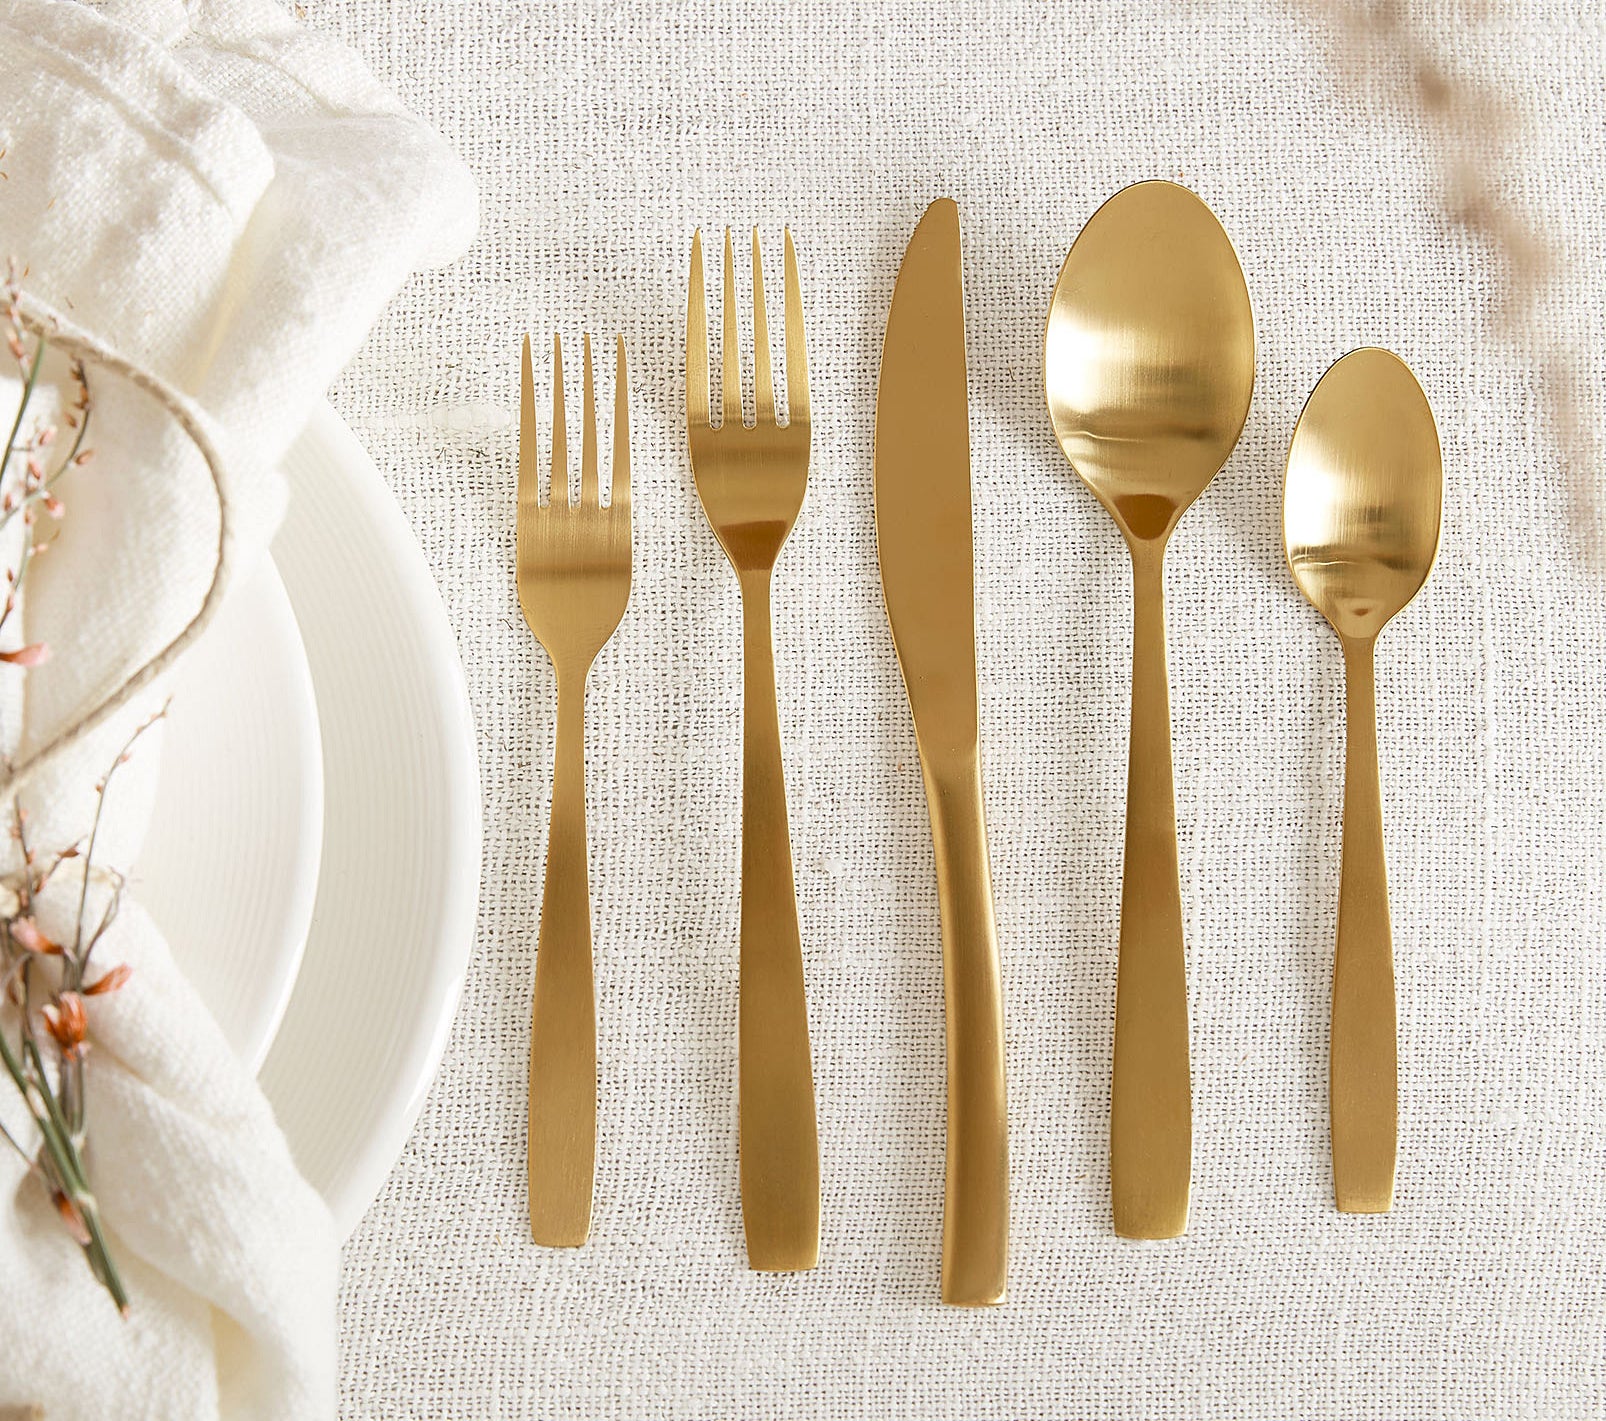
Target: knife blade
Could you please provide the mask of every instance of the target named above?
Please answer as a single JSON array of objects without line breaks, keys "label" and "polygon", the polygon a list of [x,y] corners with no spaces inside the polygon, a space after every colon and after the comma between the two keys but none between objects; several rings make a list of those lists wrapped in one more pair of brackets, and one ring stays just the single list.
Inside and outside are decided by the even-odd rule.
[{"label": "knife blade", "polygon": [[914,720],[933,835],[943,942],[948,1068],[948,1126],[942,1281],[943,1301],[965,1307],[1002,1302],[1007,1282],[1008,1170],[1002,1000],[979,758],[967,373],[959,217],[956,203],[942,198],[928,207],[908,245],[894,291],[883,348],[876,412],[874,492],[878,553],[889,621]]}]

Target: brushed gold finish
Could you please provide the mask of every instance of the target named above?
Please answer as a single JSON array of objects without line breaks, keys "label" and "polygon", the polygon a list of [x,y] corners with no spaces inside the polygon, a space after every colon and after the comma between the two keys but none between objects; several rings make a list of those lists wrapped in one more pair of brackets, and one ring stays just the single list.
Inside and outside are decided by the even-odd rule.
[{"label": "brushed gold finish", "polygon": [[1338,634],[1345,654],[1347,689],[1345,796],[1330,1045],[1330,1108],[1335,1194],[1340,1211],[1386,1213],[1393,1203],[1397,1144],[1397,1055],[1395,987],[1377,756],[1374,649],[1380,629],[1415,597],[1431,570],[1439,544],[1443,462],[1431,407],[1409,368],[1392,353],[1369,347],[1349,353],[1332,366],[1313,390],[1292,436],[1285,483],[1284,526],[1287,558],[1294,580]]},{"label": "brushed gold finish", "polygon": [[955,202],[942,198],[928,207],[908,245],[894,292],[882,354],[876,413],[875,506],[878,553],[889,620],[913,715],[934,841],[943,945],[947,1031],[948,1129],[942,1268],[942,1300],[956,1306],[983,1306],[1003,1302],[1007,1284],[1009,1185],[1003,1009],[980,766],[975,651],[968,400],[959,216]]},{"label": "brushed gold finish", "polygon": [[1114,195],[1090,219],[1066,258],[1055,289],[1045,334],[1045,383],[1048,407],[1059,444],[1078,474],[1109,512],[1127,542],[1134,568],[1133,689],[1111,1108],[1111,1182],[1115,1231],[1131,1238],[1174,1238],[1187,1227],[1191,1164],[1191,1106],[1187,994],[1173,789],[1164,621],[1163,560],[1168,538],[1183,514],[1220,469],[1240,436],[1250,404],[1255,364],[1253,317],[1244,277],[1229,239],[1204,202],[1175,183],[1140,182]]},{"label": "brushed gold finish", "polygon": [[617,341],[612,490],[608,506],[600,504],[591,342],[585,337],[581,487],[578,503],[570,499],[561,343],[554,343],[551,497],[540,503],[532,360],[529,339],[523,345],[517,528],[517,581],[522,612],[555,668],[558,702],[553,795],[532,1008],[528,1132],[528,1190],[532,1237],[538,1244],[576,1248],[588,1239],[592,1201],[597,1100],[595,1017],[585,811],[584,692],[590,666],[619,623],[629,598],[632,559],[628,386],[624,341]]},{"label": "brushed gold finish", "polygon": [[818,1262],[820,1215],[818,1145],[803,965],[793,876],[773,663],[771,588],[773,569],[804,499],[810,454],[809,393],[800,284],[790,231],[784,241],[785,354],[788,422],[777,423],[758,236],[752,246],[755,424],[744,428],[732,244],[728,228],[724,246],[723,420],[714,427],[710,405],[706,303],[700,231],[693,240],[687,314],[687,408],[690,454],[698,493],[708,519],[739,580],[743,615],[744,715],[739,1033],[739,1156],[744,1225],[750,1268],[767,1271],[811,1270]]}]

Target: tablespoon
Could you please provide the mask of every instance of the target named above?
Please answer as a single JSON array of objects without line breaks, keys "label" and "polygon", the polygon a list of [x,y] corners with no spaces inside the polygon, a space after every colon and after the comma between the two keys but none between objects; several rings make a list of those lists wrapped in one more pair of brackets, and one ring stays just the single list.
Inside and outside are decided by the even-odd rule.
[{"label": "tablespoon", "polygon": [[1130,548],[1134,578],[1134,634],[1131,724],[1111,1108],[1111,1182],[1115,1232],[1137,1238],[1172,1238],[1187,1229],[1191,1164],[1191,1111],[1186,980],[1173,789],[1163,603],[1163,557],[1172,529],[1218,471],[1238,440],[1249,409],[1255,362],[1253,316],[1243,274],[1227,234],[1202,200],[1176,184],[1151,180],[1113,195],[1088,222],[1065,260],[1054,293],[1045,335],[1045,390],[1056,437],[1075,470],[1111,515]]},{"label": "tablespoon", "polygon": [[1345,800],[1330,1043],[1330,1110],[1336,1203],[1340,1211],[1372,1213],[1389,1211],[1394,1191],[1397,1126],[1396,1007],[1376,739],[1374,647],[1381,628],[1410,602],[1424,584],[1437,554],[1442,500],[1442,460],[1435,423],[1427,399],[1408,367],[1392,353],[1371,347],[1346,354],[1318,381],[1296,426],[1288,455],[1284,507],[1285,550],[1295,582],[1336,631],[1343,647],[1347,686]]}]

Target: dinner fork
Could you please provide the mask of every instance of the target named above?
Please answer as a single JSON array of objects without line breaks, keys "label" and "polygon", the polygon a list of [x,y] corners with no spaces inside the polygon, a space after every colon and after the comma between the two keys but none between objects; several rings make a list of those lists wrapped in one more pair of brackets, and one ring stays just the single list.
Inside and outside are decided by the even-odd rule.
[{"label": "dinner fork", "polygon": [[551,488],[548,504],[540,503],[535,408],[530,340],[523,343],[517,526],[518,595],[526,621],[552,661],[557,687],[557,722],[551,815],[532,1009],[528,1126],[528,1192],[532,1238],[541,1245],[578,1247],[589,1237],[593,1185],[597,1087],[594,997],[585,811],[584,692],[591,663],[617,627],[629,598],[632,560],[628,388],[624,343],[617,340],[612,488],[608,506],[600,502],[591,341],[585,339],[580,501],[570,498],[561,339],[554,341]]},{"label": "dinner fork", "polygon": [[771,587],[773,568],[805,496],[810,449],[809,394],[800,285],[790,231],[784,238],[785,356],[788,422],[777,423],[758,235],[752,235],[755,425],[744,428],[731,234],[725,229],[721,425],[712,425],[706,303],[700,231],[693,238],[687,314],[687,408],[690,454],[698,493],[713,530],[738,577],[743,613],[743,816],[739,988],[739,1154],[742,1204],[749,1265],[755,1270],[784,1271],[814,1268],[818,1259],[820,1202],[817,1136],[805,990],[779,734],[772,638]]}]

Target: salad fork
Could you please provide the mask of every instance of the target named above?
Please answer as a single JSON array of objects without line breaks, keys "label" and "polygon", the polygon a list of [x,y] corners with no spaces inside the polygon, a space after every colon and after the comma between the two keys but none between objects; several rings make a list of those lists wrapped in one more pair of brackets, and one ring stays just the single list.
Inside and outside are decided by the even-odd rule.
[{"label": "salad fork", "polygon": [[790,231],[784,242],[785,351],[788,422],[779,425],[775,409],[758,233],[753,236],[755,426],[744,428],[731,235],[725,230],[722,423],[714,427],[710,402],[707,317],[700,231],[693,238],[687,317],[687,408],[690,454],[698,493],[713,530],[738,577],[743,612],[744,718],[738,1097],[741,1194],[749,1267],[759,1271],[811,1269],[817,1264],[820,1208],[817,1134],[805,992],[781,754],[772,643],[771,586],[773,568],[805,496],[810,449],[809,395],[800,286]]},{"label": "salad fork", "polygon": [[553,663],[558,702],[551,816],[532,1009],[528,1127],[528,1192],[532,1238],[543,1246],[580,1247],[589,1235],[593,1185],[597,1087],[594,996],[585,811],[584,692],[590,665],[616,629],[629,598],[632,559],[628,387],[624,341],[617,340],[612,490],[608,506],[600,502],[591,341],[585,337],[580,501],[570,498],[561,340],[554,341],[551,491],[548,503],[540,503],[531,347],[527,336],[523,344],[517,525],[517,583],[523,616]]}]

